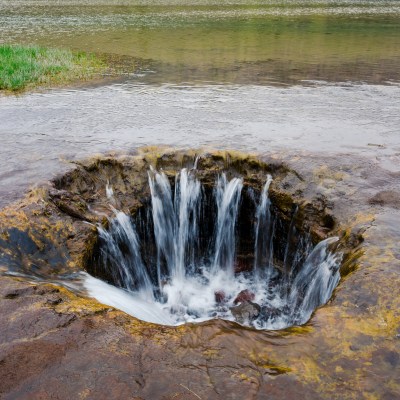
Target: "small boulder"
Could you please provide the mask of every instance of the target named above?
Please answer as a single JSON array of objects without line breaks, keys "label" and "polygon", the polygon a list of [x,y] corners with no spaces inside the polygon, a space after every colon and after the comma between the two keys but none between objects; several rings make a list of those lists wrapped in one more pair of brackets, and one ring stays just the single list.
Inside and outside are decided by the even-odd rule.
[{"label": "small boulder", "polygon": [[237,304],[245,302],[250,302],[254,300],[255,298],[255,294],[247,289],[243,290],[237,295],[237,296],[234,301],[234,304]]},{"label": "small boulder", "polygon": [[226,298],[226,295],[224,291],[222,290],[217,290],[219,291],[215,291],[214,296],[215,294],[215,302],[218,304],[225,302]]},{"label": "small boulder", "polygon": [[241,324],[249,323],[254,320],[259,316],[261,308],[258,304],[250,302],[251,301],[245,301],[240,304],[240,305],[229,308],[236,321],[237,322]]}]

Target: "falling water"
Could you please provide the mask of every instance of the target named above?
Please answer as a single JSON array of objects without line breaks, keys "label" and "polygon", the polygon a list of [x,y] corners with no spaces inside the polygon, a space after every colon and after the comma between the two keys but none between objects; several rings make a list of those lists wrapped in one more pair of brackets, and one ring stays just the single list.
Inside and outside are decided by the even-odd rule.
[{"label": "falling water", "polygon": [[162,279],[161,266],[161,258],[165,259],[170,277],[183,280],[186,274],[187,268],[194,263],[194,259],[192,249],[196,248],[196,241],[198,237],[198,225],[201,194],[201,187],[200,183],[194,176],[193,172],[183,168],[180,173],[176,176],[175,185],[175,192],[173,197],[171,187],[168,178],[165,173],[152,170],[149,173],[149,182],[151,194],[154,228],[154,232],[157,248],[157,274],[159,285]]},{"label": "falling water", "polygon": [[[294,220],[296,213],[286,230],[286,236],[282,254],[282,262],[276,259],[277,245],[283,246],[275,236],[277,221],[268,193],[273,178],[268,175],[256,205],[254,217],[250,219],[254,225],[254,259],[248,269],[235,274],[237,244],[240,240],[237,227],[242,197],[243,179],[239,177],[228,178],[225,173],[218,176],[213,190],[207,190],[197,177],[197,170],[183,168],[172,181],[164,172],[152,169],[148,172],[151,197],[151,211],[148,215],[151,220],[143,216],[134,220],[117,209],[108,230],[98,227],[101,244],[101,263],[118,289],[88,275],[86,287],[90,294],[105,303],[119,308],[141,319],[162,324],[174,325],[192,321],[197,322],[213,318],[233,320],[242,302],[257,310],[255,315],[239,322],[261,329],[278,329],[306,322],[315,308],[327,302],[340,278],[339,270],[341,255],[329,250],[338,239],[330,237],[313,247],[309,235],[299,234],[295,228]],[[142,235],[138,225],[152,228],[150,235]],[[145,257],[144,249],[155,249],[154,257]],[[112,201],[112,188],[107,185],[107,193]],[[201,211],[204,204],[208,207],[206,215]],[[249,298],[239,298],[245,292]]]},{"label": "falling water", "polygon": [[183,169],[176,178],[175,189],[175,220],[177,224],[175,231],[177,249],[176,247],[175,276],[180,279],[184,278],[188,266],[191,271],[195,261],[193,249],[195,249],[198,236],[198,231],[199,213],[201,201],[201,186],[199,181],[194,177],[193,173],[188,172],[187,169]]},{"label": "falling water", "polygon": [[[256,218],[257,220],[255,228],[254,263],[254,269],[260,278],[264,277],[265,279],[269,280],[270,274],[272,270],[273,262],[273,227],[274,225],[272,221],[269,194],[268,192],[272,179],[271,175],[267,175],[267,180],[262,191],[260,200],[256,212]],[[260,274],[260,271],[264,271],[264,274]]]},{"label": "falling water", "polygon": [[222,174],[217,181],[216,196],[216,200],[218,209],[214,256],[213,266],[211,271],[214,275],[221,269],[225,270],[227,274],[233,276],[234,272],[234,262],[236,242],[235,231],[238,208],[243,182],[242,178],[234,178],[230,181],[228,181],[225,174]]},{"label": "falling water", "polygon": [[119,266],[116,268],[112,268],[108,271],[112,276],[114,281],[120,286],[125,288],[130,291],[136,291],[141,294],[144,298],[153,300],[153,290],[151,281],[146,269],[144,267],[139,250],[139,243],[136,231],[129,216],[120,211],[115,210],[115,218],[110,221],[110,227],[108,231],[99,226],[98,228],[100,239],[105,243],[101,250],[105,261],[104,265]]}]

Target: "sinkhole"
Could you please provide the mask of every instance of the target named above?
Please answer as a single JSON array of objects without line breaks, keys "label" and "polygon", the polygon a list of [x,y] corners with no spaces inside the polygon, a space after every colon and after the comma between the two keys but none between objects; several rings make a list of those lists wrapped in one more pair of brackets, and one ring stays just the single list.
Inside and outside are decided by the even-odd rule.
[{"label": "sinkhole", "polygon": [[146,177],[140,190],[140,202],[128,211],[120,207],[112,180],[104,188],[111,212],[104,223],[97,225],[98,237],[85,269],[89,274],[84,285],[89,293],[101,301],[121,309],[145,321],[168,325],[175,325],[218,318],[229,320],[258,329],[281,329],[307,322],[314,310],[328,301],[339,281],[342,255],[339,249],[339,239],[334,235],[335,221],[331,214],[309,202],[293,198],[280,189],[288,175],[297,176],[284,168],[274,168],[267,164],[237,163],[219,163],[217,169],[207,157],[193,159],[180,168],[172,168],[168,164],[146,167]]}]

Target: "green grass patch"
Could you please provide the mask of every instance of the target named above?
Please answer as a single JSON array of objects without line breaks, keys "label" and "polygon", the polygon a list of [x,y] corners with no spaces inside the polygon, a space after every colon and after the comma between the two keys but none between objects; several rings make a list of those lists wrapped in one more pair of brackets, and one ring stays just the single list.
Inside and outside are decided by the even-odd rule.
[{"label": "green grass patch", "polygon": [[75,53],[66,49],[55,49],[36,46],[4,45],[0,45],[0,90],[13,91],[18,91],[32,87],[61,84],[90,78],[100,74],[105,70],[105,64],[94,55],[85,53]]}]

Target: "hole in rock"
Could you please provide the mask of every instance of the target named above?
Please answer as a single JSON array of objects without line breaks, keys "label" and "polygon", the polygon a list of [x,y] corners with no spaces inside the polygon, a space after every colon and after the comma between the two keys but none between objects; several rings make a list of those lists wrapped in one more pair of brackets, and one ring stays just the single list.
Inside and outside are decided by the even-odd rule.
[{"label": "hole in rock", "polygon": [[[335,250],[337,238],[333,237],[317,242],[304,220],[304,212],[294,203],[285,208],[279,207],[279,195],[272,196],[270,191],[274,183],[272,176],[264,172],[258,181],[246,182],[237,171],[227,170],[205,176],[196,168],[183,168],[178,173],[167,173],[151,168],[148,172],[149,195],[131,216],[115,208],[113,217],[109,218],[107,226],[98,226],[98,240],[87,269],[90,274],[103,280],[88,277],[86,284],[88,291],[100,300],[124,310],[141,319],[161,324],[175,325],[187,322],[198,322],[215,318],[222,318],[259,329],[279,329],[305,323],[315,309],[328,301],[339,281],[341,254]],[[335,220],[325,215],[319,219],[331,230]],[[113,204],[113,189],[108,185],[106,195]]]}]

